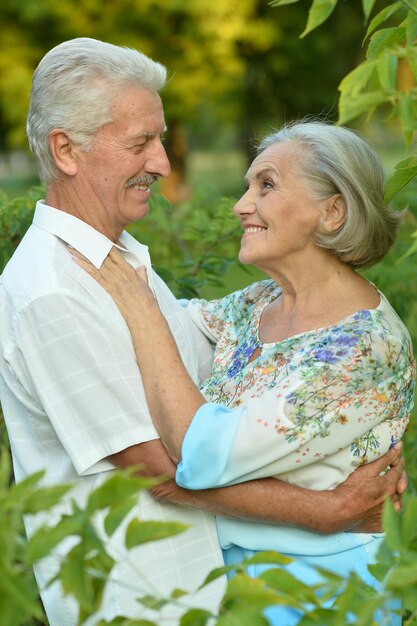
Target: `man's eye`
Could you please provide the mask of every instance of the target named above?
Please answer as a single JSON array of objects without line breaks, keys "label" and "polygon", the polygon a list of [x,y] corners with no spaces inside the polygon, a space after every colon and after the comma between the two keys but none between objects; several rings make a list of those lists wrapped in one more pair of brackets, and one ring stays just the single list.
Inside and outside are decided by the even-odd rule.
[{"label": "man's eye", "polygon": [[143,149],[145,145],[145,143],[141,143],[143,144],[136,144],[136,145],[132,147],[132,151],[136,154],[136,153],[140,153]]}]

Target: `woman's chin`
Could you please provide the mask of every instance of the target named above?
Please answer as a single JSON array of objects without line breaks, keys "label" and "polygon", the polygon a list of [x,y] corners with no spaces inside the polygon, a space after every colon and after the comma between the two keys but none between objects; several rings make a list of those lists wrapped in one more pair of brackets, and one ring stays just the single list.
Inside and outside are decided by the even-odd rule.
[{"label": "woman's chin", "polygon": [[238,256],[239,261],[243,264],[251,264],[252,262],[250,255],[244,249],[240,249]]}]

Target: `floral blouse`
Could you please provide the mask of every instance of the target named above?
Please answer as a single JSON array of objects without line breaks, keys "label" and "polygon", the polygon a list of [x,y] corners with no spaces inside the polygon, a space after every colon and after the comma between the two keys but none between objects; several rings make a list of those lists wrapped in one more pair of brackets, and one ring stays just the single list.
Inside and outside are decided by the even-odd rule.
[{"label": "floral blouse", "polygon": [[[415,376],[415,366],[410,338],[405,327],[384,296],[380,293],[380,303],[375,309],[358,311],[335,324],[296,335],[275,343],[261,343],[259,336],[259,324],[263,309],[282,292],[272,280],[264,280],[216,301],[191,300],[189,310],[194,320],[216,345],[213,369],[201,389],[207,401],[197,412],[187,432],[176,481],[190,489],[209,488],[267,476],[276,476],[307,488],[330,489],[340,483],[359,465],[381,456],[392,444],[400,439],[406,429],[413,403]],[[256,347],[261,349],[260,357],[248,362]]]}]

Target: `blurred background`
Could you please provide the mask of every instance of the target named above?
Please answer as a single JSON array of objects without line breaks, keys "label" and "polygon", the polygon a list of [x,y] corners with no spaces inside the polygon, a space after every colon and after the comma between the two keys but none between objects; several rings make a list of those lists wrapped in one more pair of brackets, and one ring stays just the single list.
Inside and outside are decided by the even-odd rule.
[{"label": "blurred background", "polygon": [[[360,0],[352,0],[342,3],[326,23],[304,39],[300,39],[310,2],[303,0],[296,4],[273,9],[266,0],[123,0],[104,2],[97,0],[59,0],[3,0],[0,7],[1,38],[0,45],[0,186],[11,194],[18,194],[36,182],[36,173],[26,147],[25,123],[32,72],[46,51],[64,40],[80,36],[86,36],[136,48],[167,66],[170,79],[163,96],[169,130],[166,144],[174,171],[162,191],[173,203],[188,199],[192,190],[201,185],[213,184],[222,195],[238,195],[242,188],[242,179],[251,151],[252,141],[284,121],[308,115],[318,115],[333,120],[337,118],[337,87],[341,80],[360,60],[364,26]],[[366,132],[385,150],[395,150],[396,132],[385,122],[366,127]]]}]

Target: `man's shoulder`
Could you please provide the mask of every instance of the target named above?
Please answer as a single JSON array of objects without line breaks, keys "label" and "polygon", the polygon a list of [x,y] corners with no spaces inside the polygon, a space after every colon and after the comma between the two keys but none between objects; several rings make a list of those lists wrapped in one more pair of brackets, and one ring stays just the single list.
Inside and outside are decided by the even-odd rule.
[{"label": "man's shoulder", "polygon": [[45,231],[31,226],[25,235],[6,266],[0,278],[1,286],[0,299],[9,301],[15,310],[21,310],[40,297],[59,292],[67,288],[70,282],[66,269],[71,270],[74,264],[67,250],[66,245],[55,236]]}]

